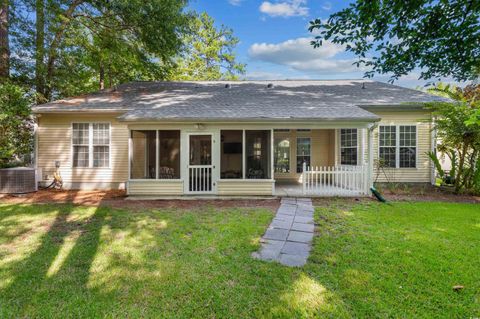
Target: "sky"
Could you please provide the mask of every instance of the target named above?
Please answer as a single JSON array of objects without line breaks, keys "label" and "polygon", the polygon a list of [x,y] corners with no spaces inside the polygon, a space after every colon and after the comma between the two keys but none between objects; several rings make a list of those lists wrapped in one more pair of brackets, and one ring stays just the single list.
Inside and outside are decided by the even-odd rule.
[{"label": "sky", "polygon": [[[223,24],[233,29],[235,36],[239,38],[240,42],[236,49],[237,60],[247,65],[246,79],[253,80],[296,79],[358,79],[363,77],[363,71],[351,65],[355,58],[353,54],[344,51],[343,47],[328,42],[316,50],[309,44],[313,36],[308,30],[309,21],[316,18],[326,19],[331,14],[347,6],[349,1],[318,0],[191,0],[190,7],[199,12],[205,11],[215,19],[217,25]],[[414,72],[395,82],[395,84],[412,88],[425,85],[426,81],[418,80],[419,72]],[[383,75],[375,75],[374,80],[386,82],[390,77]],[[444,81],[450,82],[449,78]]]}]

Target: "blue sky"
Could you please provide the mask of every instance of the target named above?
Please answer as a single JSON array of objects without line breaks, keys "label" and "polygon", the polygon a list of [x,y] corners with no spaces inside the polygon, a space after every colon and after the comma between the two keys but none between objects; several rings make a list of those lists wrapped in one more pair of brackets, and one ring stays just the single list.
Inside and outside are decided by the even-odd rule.
[{"label": "blue sky", "polygon": [[[318,49],[313,49],[308,42],[312,36],[307,29],[309,21],[315,18],[327,18],[330,14],[348,6],[348,1],[319,0],[192,0],[190,7],[199,12],[205,11],[214,18],[218,25],[223,24],[233,29],[235,35],[241,40],[236,50],[239,61],[247,64],[247,79],[355,79],[362,78],[363,72],[350,64],[356,59],[352,54],[346,53],[342,47],[329,43]],[[396,84],[409,87],[423,86],[426,82],[417,80],[418,73],[414,72],[396,82]],[[376,75],[374,80],[387,81],[389,77]]]}]

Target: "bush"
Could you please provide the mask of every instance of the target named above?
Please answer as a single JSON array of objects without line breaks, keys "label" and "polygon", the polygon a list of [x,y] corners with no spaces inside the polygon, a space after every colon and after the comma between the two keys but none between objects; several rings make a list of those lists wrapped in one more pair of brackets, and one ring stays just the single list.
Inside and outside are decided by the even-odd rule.
[{"label": "bush", "polygon": [[0,168],[5,167],[17,166],[23,164],[27,156],[32,152],[33,146],[33,121],[30,108],[31,102],[30,97],[23,88],[10,82],[0,84]]}]

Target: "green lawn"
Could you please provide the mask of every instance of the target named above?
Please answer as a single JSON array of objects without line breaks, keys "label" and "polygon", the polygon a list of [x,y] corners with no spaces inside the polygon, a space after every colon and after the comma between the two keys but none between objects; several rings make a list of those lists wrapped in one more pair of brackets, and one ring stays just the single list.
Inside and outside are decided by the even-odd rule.
[{"label": "green lawn", "polygon": [[[480,205],[433,203],[396,203],[391,206],[373,203],[348,206],[339,201],[329,206],[317,209],[318,232],[313,253],[305,267],[297,269],[251,259],[250,254],[258,248],[258,241],[273,216],[272,212],[260,209],[236,209],[220,210],[210,206],[191,211],[165,209],[133,212],[105,207],[93,208],[68,205],[0,205],[0,318],[39,317],[45,318],[86,317],[244,318],[349,317],[456,317],[471,318],[480,316]],[[452,285],[465,285],[459,293],[452,290]]]}]

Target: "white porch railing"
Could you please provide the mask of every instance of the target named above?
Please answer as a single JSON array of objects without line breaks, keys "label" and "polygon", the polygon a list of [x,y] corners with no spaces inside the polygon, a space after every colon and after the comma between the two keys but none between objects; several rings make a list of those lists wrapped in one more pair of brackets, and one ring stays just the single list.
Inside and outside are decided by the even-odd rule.
[{"label": "white porch railing", "polygon": [[304,162],[303,167],[302,181],[303,185],[303,194],[306,195],[331,196],[359,196],[368,195],[369,191],[368,180],[368,166],[345,166],[323,167],[307,167]]}]

